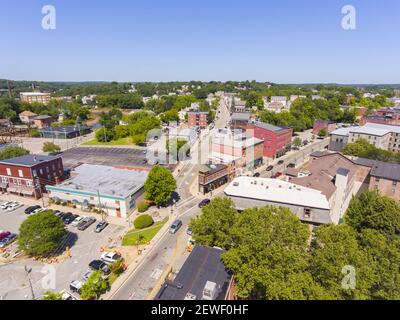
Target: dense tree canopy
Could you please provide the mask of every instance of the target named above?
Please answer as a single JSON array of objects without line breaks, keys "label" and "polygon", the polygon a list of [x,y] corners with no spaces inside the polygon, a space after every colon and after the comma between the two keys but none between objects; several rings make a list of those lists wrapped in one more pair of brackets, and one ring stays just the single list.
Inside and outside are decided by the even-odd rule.
[{"label": "dense tree canopy", "polygon": [[369,159],[381,161],[388,162],[400,163],[400,154],[391,152],[387,150],[381,149],[371,144],[365,139],[360,139],[355,142],[347,144],[343,150],[343,154],[353,156]]},{"label": "dense tree canopy", "polygon": [[29,151],[21,147],[15,146],[4,147],[0,152],[0,160],[3,160],[18,157],[23,156],[29,154]]}]

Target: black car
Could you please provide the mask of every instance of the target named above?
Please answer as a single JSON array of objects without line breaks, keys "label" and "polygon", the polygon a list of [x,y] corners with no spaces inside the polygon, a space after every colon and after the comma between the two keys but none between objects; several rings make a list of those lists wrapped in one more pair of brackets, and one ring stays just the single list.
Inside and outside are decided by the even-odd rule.
[{"label": "black car", "polygon": [[26,208],[24,212],[29,215],[30,214],[37,209],[41,208],[42,207],[38,205],[34,205],[36,206],[33,206]]},{"label": "black car", "polygon": [[296,166],[296,164],[294,163],[289,163],[287,166],[287,168],[295,168]]},{"label": "black car", "polygon": [[95,271],[101,271],[105,274],[107,275],[108,274],[111,272],[107,264],[104,262],[100,260],[93,260],[93,261],[89,263],[89,268]]},{"label": "black car", "polygon": [[267,167],[266,170],[267,171],[272,171],[274,167],[271,165]]},{"label": "black car", "polygon": [[96,225],[95,232],[98,233],[99,233],[105,229],[109,224],[107,221],[104,220],[100,222]]},{"label": "black car", "polygon": [[209,204],[211,201],[210,199],[206,199],[202,200],[199,204],[199,208],[202,208]]},{"label": "black car", "polygon": [[77,218],[79,217],[78,215],[70,213],[67,213],[63,220],[65,224],[69,225],[70,224]]},{"label": "black car", "polygon": [[278,165],[280,165],[284,164],[284,160],[279,160],[278,163]]},{"label": "black car", "polygon": [[254,173],[253,177],[260,177],[260,173]]}]

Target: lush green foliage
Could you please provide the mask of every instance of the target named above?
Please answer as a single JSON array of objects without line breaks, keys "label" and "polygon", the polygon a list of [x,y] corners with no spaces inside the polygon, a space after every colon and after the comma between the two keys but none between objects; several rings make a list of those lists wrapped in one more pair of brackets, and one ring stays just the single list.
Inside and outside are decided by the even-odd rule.
[{"label": "lush green foliage", "polygon": [[42,149],[43,152],[52,153],[56,153],[61,151],[61,147],[52,142],[44,142]]},{"label": "lush green foliage", "polygon": [[61,293],[52,292],[48,291],[49,292],[46,292],[44,296],[40,299],[43,300],[63,300],[62,295]]},{"label": "lush green foliage", "polygon": [[122,94],[117,94],[100,96],[96,97],[97,103],[99,107],[115,108],[126,109],[140,109],[144,107],[143,99],[139,94],[135,93],[120,93]]},{"label": "lush green foliage", "polygon": [[28,217],[21,225],[19,230],[18,247],[30,256],[39,257],[49,256],[55,252],[59,247],[67,234],[64,224],[61,219],[55,216],[52,211],[45,211]]},{"label": "lush green foliage", "polygon": [[136,229],[142,229],[147,228],[153,225],[154,223],[153,218],[149,215],[145,214],[138,217],[134,220],[134,225]]},{"label": "lush green foliage", "polygon": [[170,171],[163,167],[159,166],[154,166],[148,175],[147,179],[145,183],[144,188],[146,192],[145,198],[153,202],[157,205],[163,205],[168,203],[172,198],[172,193],[177,187],[175,179]]},{"label": "lush green foliage", "polygon": [[86,283],[82,286],[81,291],[81,298],[84,300],[89,300],[98,299],[101,295],[105,293],[109,287],[109,285],[108,280],[103,278],[102,273],[99,271],[95,271],[89,278]]},{"label": "lush green foliage", "polygon": [[400,153],[394,153],[390,151],[378,148],[364,139],[360,139],[355,142],[347,144],[343,150],[343,154],[353,156],[369,159],[382,161],[387,162],[391,162],[400,163]]},{"label": "lush green foliage", "polygon": [[147,201],[140,201],[139,203],[138,201],[137,207],[139,212],[141,213],[145,212],[149,209],[150,205]]},{"label": "lush green foliage", "polygon": [[29,151],[20,147],[16,146],[9,146],[11,147],[6,147],[2,150],[0,152],[0,160],[3,160],[18,157],[23,156],[29,154]]}]

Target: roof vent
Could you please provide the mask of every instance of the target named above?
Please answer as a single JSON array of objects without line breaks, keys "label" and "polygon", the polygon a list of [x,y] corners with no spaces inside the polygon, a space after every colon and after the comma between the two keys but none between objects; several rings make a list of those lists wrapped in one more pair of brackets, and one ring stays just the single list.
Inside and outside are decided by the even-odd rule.
[{"label": "roof vent", "polygon": [[234,181],[233,186],[238,187],[239,186],[239,182],[235,182]]},{"label": "roof vent", "polygon": [[184,300],[195,300],[197,299],[196,295],[192,294],[193,293],[188,292],[185,297]]}]

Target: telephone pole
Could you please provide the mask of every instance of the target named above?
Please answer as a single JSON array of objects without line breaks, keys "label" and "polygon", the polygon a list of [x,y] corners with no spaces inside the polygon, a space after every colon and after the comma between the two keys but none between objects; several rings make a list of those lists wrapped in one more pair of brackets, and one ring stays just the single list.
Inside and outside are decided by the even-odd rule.
[{"label": "telephone pole", "polygon": [[30,277],[30,274],[32,270],[30,267],[30,269],[25,265],[24,267],[26,275],[26,276],[28,279],[29,285],[30,287],[32,300],[35,300],[35,296],[32,284]]}]

